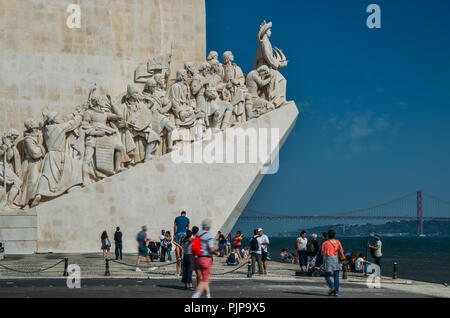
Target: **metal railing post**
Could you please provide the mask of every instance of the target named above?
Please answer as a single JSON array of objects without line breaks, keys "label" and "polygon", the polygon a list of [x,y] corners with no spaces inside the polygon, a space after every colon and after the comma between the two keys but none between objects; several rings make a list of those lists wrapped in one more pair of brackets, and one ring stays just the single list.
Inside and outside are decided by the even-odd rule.
[{"label": "metal railing post", "polygon": [[69,276],[68,271],[68,258],[64,258],[64,269],[63,276],[65,277]]},{"label": "metal railing post", "polygon": [[104,276],[109,276],[107,277],[111,276],[110,271],[109,259],[105,259],[105,272]]},{"label": "metal railing post", "polygon": [[398,264],[399,263],[395,262],[393,264],[393,279],[398,279]]},{"label": "metal railing post", "polygon": [[341,266],[343,266],[343,270],[342,279],[345,280],[346,280],[348,275],[347,272],[347,264],[345,263]]}]

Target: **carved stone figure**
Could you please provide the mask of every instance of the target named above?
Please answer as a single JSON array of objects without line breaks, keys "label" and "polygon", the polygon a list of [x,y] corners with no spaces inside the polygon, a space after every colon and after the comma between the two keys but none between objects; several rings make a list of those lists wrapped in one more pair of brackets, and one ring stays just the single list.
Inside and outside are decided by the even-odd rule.
[{"label": "carved stone figure", "polygon": [[202,129],[202,124],[206,114],[199,109],[192,106],[190,97],[191,95],[189,87],[184,83],[187,79],[187,73],[185,69],[177,71],[177,77],[176,82],[169,89],[167,97],[172,104],[172,111],[175,117],[177,127],[191,130],[185,134],[189,137],[181,137],[183,142],[195,140],[195,136],[198,135],[200,129]]},{"label": "carved stone figure", "polygon": [[249,120],[259,116],[266,113],[271,110],[275,109],[274,105],[268,101],[269,99],[270,84],[272,80],[272,76],[269,69],[266,65],[262,65],[256,70],[251,71],[247,76],[246,81],[247,88],[250,95],[252,99],[252,108],[246,106],[247,115]]},{"label": "carved stone figure", "polygon": [[219,61],[215,60],[210,60],[209,63],[211,67],[209,76],[212,88],[213,87],[217,89],[215,90],[222,90],[224,86],[223,77],[223,68]]},{"label": "carved stone figure", "polygon": [[241,69],[238,65],[234,63],[234,57],[231,51],[227,51],[223,53],[224,69],[224,74],[223,81],[227,84],[227,88],[230,93],[229,101],[233,107],[234,121],[238,123],[242,123],[246,121],[245,114],[245,97],[247,90],[245,84],[245,77]]},{"label": "carved stone figure", "polygon": [[152,123],[152,112],[141,100],[140,92],[131,84],[127,86],[127,94],[123,97],[120,110],[122,121],[119,125],[123,146],[124,144],[127,156],[125,158],[124,162],[131,164],[136,164],[141,162],[150,160],[154,157],[160,141],[159,135],[155,133],[151,127]]},{"label": "carved stone figure", "polygon": [[[218,109],[216,103],[211,103],[211,98],[207,101],[205,94],[208,89],[214,89],[214,84],[210,80],[210,76],[209,78],[211,68],[210,64],[204,61],[199,68],[199,73],[195,75],[193,80],[191,84],[191,90],[196,99],[197,109],[201,110],[206,116],[205,121],[205,127],[217,127],[219,120],[222,115]],[[211,93],[209,97],[214,97]]]},{"label": "carved stone figure", "polygon": [[271,69],[272,79],[269,95],[269,101],[273,103],[278,108],[286,102],[286,80],[278,71],[278,69],[286,67],[288,63],[285,56],[281,50],[277,48],[273,48],[270,41],[272,25],[272,21],[267,24],[265,20],[261,25],[257,38],[259,42],[259,45],[257,49],[254,65],[254,69],[258,69],[260,66],[265,65]]},{"label": "carved stone figure", "polygon": [[42,169],[37,188],[37,194],[33,201],[32,206],[35,206],[45,197],[49,198],[56,197],[64,193],[76,185],[81,185],[83,181],[82,174],[82,162],[70,156],[66,153],[66,138],[68,133],[80,125],[81,121],[81,116],[66,122],[61,118],[57,112],[50,112],[46,117],[45,125],[43,130],[44,141],[48,151],[44,158],[42,165]]},{"label": "carved stone figure", "polygon": [[222,64],[219,61],[219,57],[217,52],[215,51],[210,51],[207,58],[207,62],[210,63],[211,67],[213,67],[213,64],[215,60],[218,64],[215,66],[217,69],[217,74],[223,79],[224,71]]},{"label": "carved stone figure", "polygon": [[119,132],[115,126],[111,127],[107,126],[107,122],[114,121],[118,121],[122,119],[121,110],[115,106],[108,94],[109,105],[104,104],[100,96],[93,95],[96,89],[94,88],[90,95],[90,108],[84,113],[82,127],[82,131],[85,137],[85,146],[83,162],[83,183],[86,187],[90,182],[90,174],[95,181],[105,176],[110,176],[121,171],[122,160],[125,154],[125,149],[120,139]]},{"label": "carved stone figure", "polygon": [[[176,128],[174,124],[171,120],[168,114],[172,107],[172,103],[161,94],[161,89],[156,81],[150,78],[146,84],[143,93],[142,92],[144,102],[147,104],[153,115],[152,128],[155,132],[160,135],[164,132],[166,132],[165,139],[167,146],[168,151],[172,151],[173,147],[173,139],[172,134]],[[157,91],[159,87],[160,91]]]},{"label": "carved stone figure", "polygon": [[168,85],[172,53],[150,59],[147,64],[138,66],[135,73],[135,81],[146,84],[141,94],[133,84],[128,85],[126,93],[116,105],[108,94],[106,100],[96,94],[96,89],[91,90],[88,101],[63,118],[56,112],[49,113],[45,110],[43,127],[33,119],[26,120],[24,138],[17,143],[19,133],[14,129],[8,130],[2,138],[0,145],[0,201],[12,207],[36,206],[41,201],[59,196],[79,185],[87,186],[91,182],[113,175],[128,167],[172,151],[179,143],[186,144],[201,140],[206,136],[260,116],[285,104],[286,81],[278,69],[286,67],[288,62],[282,51],[272,45],[270,41],[272,24],[264,22],[260,27],[258,38],[259,43],[255,61],[255,69],[246,76],[235,62],[231,51],[223,52],[223,65],[219,61],[219,57],[216,51],[209,52],[207,60],[200,65],[197,71],[193,62],[184,62],[184,69],[177,71],[175,84]]},{"label": "carved stone figure", "polygon": [[[0,147],[0,177],[1,187],[3,187],[3,195],[6,204],[12,207],[14,201],[20,192],[20,188],[23,182],[20,180],[21,170],[21,162],[19,152],[15,144],[19,134],[16,129],[9,129],[2,138],[2,143]],[[7,194],[8,187],[10,188],[8,197]]]},{"label": "carved stone figure", "polygon": [[186,79],[185,81],[188,86],[189,88],[191,84],[194,77],[197,72],[195,68],[195,64],[192,62],[185,62],[184,65],[184,69],[186,72]]},{"label": "carved stone figure", "polygon": [[20,195],[16,199],[15,204],[23,208],[28,205],[36,197],[39,178],[41,170],[43,159],[46,153],[43,143],[40,125],[33,118],[25,120],[24,125],[26,129],[22,143],[23,151],[23,155],[22,172],[23,170],[22,183],[23,187]]},{"label": "carved stone figure", "polygon": [[[155,90],[155,94],[160,98],[164,98],[166,94],[166,83],[163,75],[159,74],[157,74],[154,76],[154,80],[156,84]],[[148,81],[145,83],[148,84]]]}]

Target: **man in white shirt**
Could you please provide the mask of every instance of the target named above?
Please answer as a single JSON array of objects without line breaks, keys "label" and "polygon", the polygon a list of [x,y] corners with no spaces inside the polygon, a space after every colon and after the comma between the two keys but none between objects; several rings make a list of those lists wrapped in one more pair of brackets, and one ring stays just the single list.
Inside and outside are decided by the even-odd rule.
[{"label": "man in white shirt", "polygon": [[373,246],[369,244],[368,247],[372,249],[375,262],[375,264],[376,264],[381,267],[382,248],[382,243],[379,236],[375,235],[374,238],[376,244],[377,245]]},{"label": "man in white shirt", "polygon": [[250,242],[250,248],[251,262],[252,274],[255,274],[256,268],[256,264],[258,264],[258,274],[262,275],[263,271],[263,267],[261,257],[262,256],[261,243],[260,237],[256,228],[254,231],[254,235]]},{"label": "man in white shirt", "polygon": [[264,273],[266,276],[267,272],[267,265],[268,247],[269,243],[270,245],[269,238],[263,233],[263,229],[259,227],[258,232],[259,237],[257,238],[259,243],[261,247],[261,258],[263,265],[264,269]]},{"label": "man in white shirt", "polygon": [[297,240],[297,247],[299,258],[299,264],[302,270],[305,271],[307,270],[307,244],[308,242],[307,235],[306,231],[302,231],[299,238]]}]

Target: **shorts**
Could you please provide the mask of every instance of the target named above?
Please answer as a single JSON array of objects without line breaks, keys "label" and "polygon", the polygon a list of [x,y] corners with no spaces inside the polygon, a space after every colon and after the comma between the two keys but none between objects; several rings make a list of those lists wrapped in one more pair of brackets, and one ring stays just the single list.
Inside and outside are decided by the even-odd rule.
[{"label": "shorts", "polygon": [[201,281],[209,283],[211,274],[212,267],[212,263],[213,259],[210,257],[198,257],[196,263],[196,268],[200,271],[201,275]]},{"label": "shorts", "polygon": [[262,251],[261,258],[262,262],[266,262],[268,254],[269,253],[263,250]]},{"label": "shorts", "polygon": [[148,257],[149,255],[147,246],[143,245],[139,245],[138,250],[138,256],[144,257]]},{"label": "shorts", "polygon": [[186,236],[188,234],[186,233],[180,232],[182,233],[177,233],[176,236],[175,240],[180,246],[182,243],[182,242]]}]

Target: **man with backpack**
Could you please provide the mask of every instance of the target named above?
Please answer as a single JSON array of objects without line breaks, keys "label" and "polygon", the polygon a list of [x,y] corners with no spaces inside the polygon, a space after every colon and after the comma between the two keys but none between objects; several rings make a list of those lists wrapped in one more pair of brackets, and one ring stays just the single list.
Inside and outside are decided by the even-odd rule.
[{"label": "man with backpack", "polygon": [[251,266],[252,270],[252,274],[255,274],[256,267],[256,263],[258,263],[258,274],[262,275],[263,271],[262,258],[261,241],[262,240],[258,239],[260,237],[257,229],[254,230],[254,235],[251,240],[250,243]]},{"label": "man with backpack", "polygon": [[197,287],[196,291],[192,298],[200,298],[204,291],[206,294],[206,298],[211,298],[210,290],[209,286],[210,278],[212,267],[213,259],[213,255],[220,255],[215,249],[215,244],[213,236],[209,232],[212,225],[212,221],[208,219],[202,220],[202,231],[199,232],[194,239],[191,246],[192,254],[197,257],[196,263],[196,267],[200,271],[201,275],[201,280]]},{"label": "man with backpack", "polygon": [[311,235],[311,239],[307,242],[306,248],[308,260],[307,258],[307,270],[308,270],[316,265],[317,256],[319,253],[319,244],[317,238],[317,233],[316,235],[315,233]]}]

